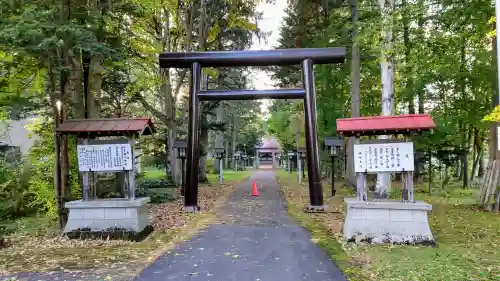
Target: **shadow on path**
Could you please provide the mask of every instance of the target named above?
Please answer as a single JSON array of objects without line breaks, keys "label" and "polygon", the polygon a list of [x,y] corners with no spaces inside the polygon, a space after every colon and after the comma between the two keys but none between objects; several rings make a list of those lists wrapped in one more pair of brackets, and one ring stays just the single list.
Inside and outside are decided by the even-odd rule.
[{"label": "shadow on path", "polygon": [[[246,281],[291,281],[298,280],[321,281],[342,281],[346,279],[342,273],[329,259],[324,251],[312,243],[309,233],[287,216],[284,203],[273,171],[257,171],[235,190],[230,197],[228,204],[218,211],[219,224],[210,226],[191,240],[179,245],[176,249],[159,257],[155,262],[142,271],[135,281],[199,280],[208,281],[227,281],[231,280]],[[252,185],[252,180],[256,180],[259,188],[260,196],[255,197],[250,196]]]}]

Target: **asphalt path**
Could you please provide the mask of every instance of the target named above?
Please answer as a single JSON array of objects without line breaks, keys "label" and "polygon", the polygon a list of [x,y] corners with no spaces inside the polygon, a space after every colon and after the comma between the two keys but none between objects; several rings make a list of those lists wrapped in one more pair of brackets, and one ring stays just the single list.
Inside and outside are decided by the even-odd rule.
[{"label": "asphalt path", "polygon": [[[324,251],[315,245],[311,240],[310,233],[301,227],[287,215],[284,201],[281,196],[274,172],[269,170],[256,172],[242,184],[236,188],[230,197],[227,205],[218,211],[219,224],[210,226],[192,239],[177,246],[176,249],[159,257],[156,261],[142,271],[135,281],[185,281],[189,280],[220,281],[236,280],[241,281],[278,281],[282,280],[291,281],[299,280],[320,281],[340,281],[347,280],[341,271],[333,264]],[[252,183],[254,179],[261,194],[257,197],[251,197]]]}]

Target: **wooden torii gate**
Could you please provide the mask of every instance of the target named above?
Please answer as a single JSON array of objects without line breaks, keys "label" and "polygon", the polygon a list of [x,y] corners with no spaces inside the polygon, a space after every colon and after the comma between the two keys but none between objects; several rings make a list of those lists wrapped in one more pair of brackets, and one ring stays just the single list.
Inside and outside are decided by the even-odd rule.
[{"label": "wooden torii gate", "polygon": [[[200,146],[199,134],[200,126],[200,101],[239,100],[251,100],[268,98],[275,99],[304,99],[304,104],[307,156],[310,197],[310,204],[306,210],[313,212],[321,212],[325,210],[323,199],[319,162],[319,156],[317,135],[316,102],[314,75],[313,68],[314,64],[344,63],[346,48],[299,48],[295,49],[281,49],[261,51],[226,51],[167,53],[161,54],[159,58],[160,68],[190,68],[191,74],[189,101],[189,114],[187,160],[186,169],[187,173],[184,211],[189,212],[199,211],[198,201],[198,181]],[[213,90],[201,89],[202,67],[231,67],[254,66],[285,66],[301,64],[302,74],[302,87],[293,89],[251,90],[247,89],[223,90]]]}]

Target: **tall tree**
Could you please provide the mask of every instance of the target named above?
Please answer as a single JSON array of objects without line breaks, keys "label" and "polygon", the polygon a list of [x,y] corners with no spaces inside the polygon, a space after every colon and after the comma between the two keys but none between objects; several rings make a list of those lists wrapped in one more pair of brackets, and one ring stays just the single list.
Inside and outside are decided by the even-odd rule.
[{"label": "tall tree", "polygon": [[[379,7],[381,12],[381,48],[380,62],[382,86],[382,115],[387,116],[394,115],[394,62],[393,37],[393,18],[394,4],[393,0],[378,0]],[[377,173],[377,181],[374,194],[375,197],[384,199],[388,198],[390,189],[391,179],[391,173]],[[389,136],[382,135],[379,139],[384,139],[389,138]]]}]

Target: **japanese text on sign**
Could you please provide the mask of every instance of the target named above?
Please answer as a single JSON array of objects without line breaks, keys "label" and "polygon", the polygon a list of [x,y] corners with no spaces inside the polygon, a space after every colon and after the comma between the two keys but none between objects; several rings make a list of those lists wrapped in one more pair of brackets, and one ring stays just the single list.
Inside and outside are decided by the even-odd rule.
[{"label": "japanese text on sign", "polygon": [[414,171],[414,164],[413,143],[409,142],[402,142],[400,143],[363,144],[354,145],[355,163],[355,172],[391,172]]},{"label": "japanese text on sign", "polygon": [[78,166],[80,172],[114,171],[132,170],[133,168],[132,149],[130,144],[102,144],[98,145],[77,145],[78,157]]}]

